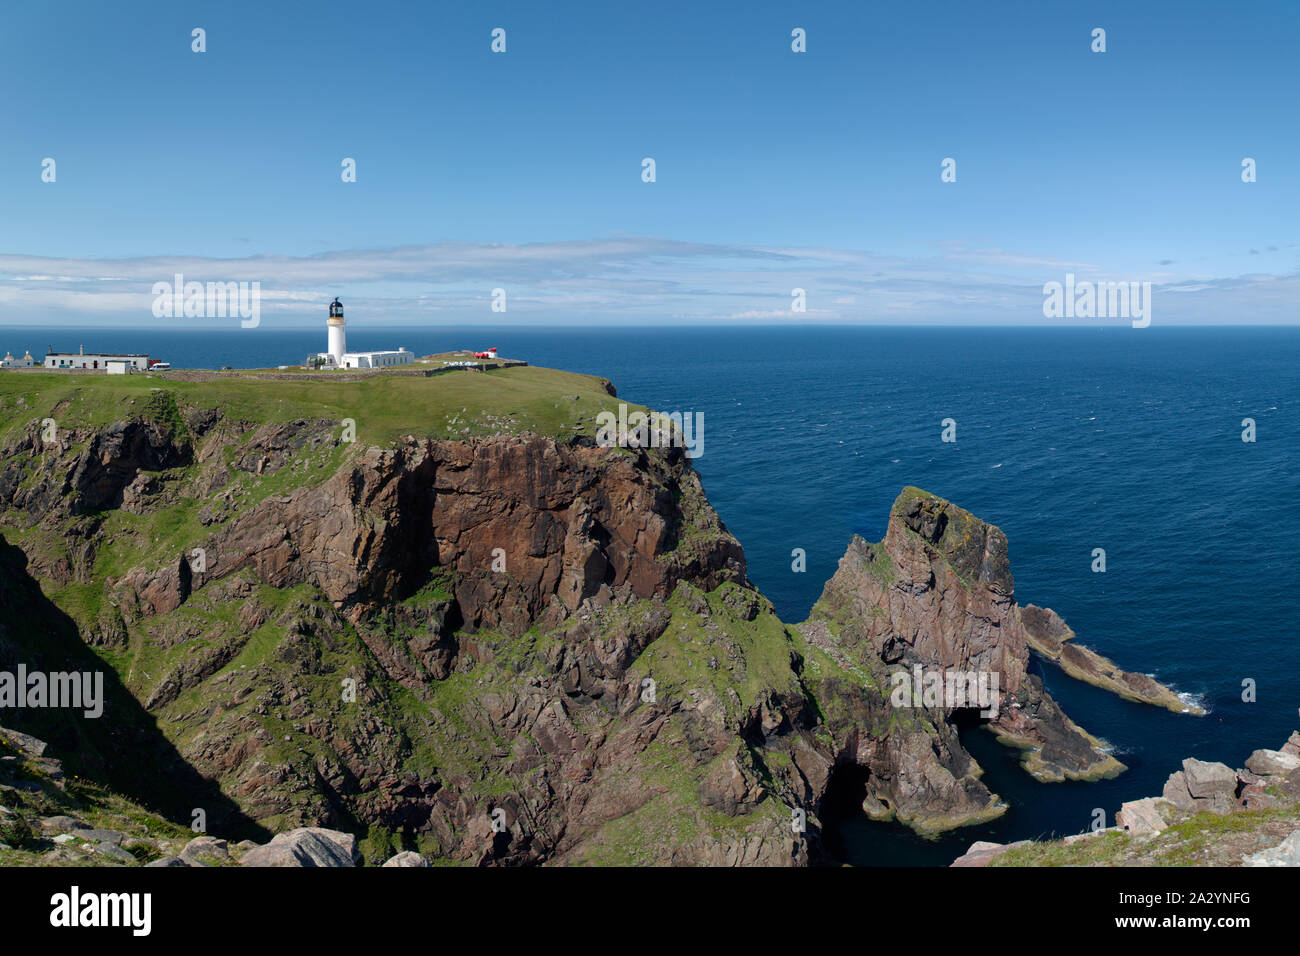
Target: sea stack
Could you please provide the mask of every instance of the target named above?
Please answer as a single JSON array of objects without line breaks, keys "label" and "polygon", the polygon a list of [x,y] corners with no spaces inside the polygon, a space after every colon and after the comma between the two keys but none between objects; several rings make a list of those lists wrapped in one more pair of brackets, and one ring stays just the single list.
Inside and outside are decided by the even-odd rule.
[{"label": "sea stack", "polygon": [[[910,723],[929,726],[953,753],[952,767],[966,767],[967,754],[943,730],[957,720],[978,719],[1005,744],[1021,749],[1024,769],[1042,781],[1089,780],[1112,776],[1125,769],[1097,739],[1070,721],[1028,667],[1031,648],[1059,661],[1062,651],[1052,652],[1048,634],[1058,634],[1057,646],[1075,636],[1054,613],[1035,608],[1021,609],[1016,602],[1005,533],[942,498],[908,486],[895,501],[883,541],[874,544],[855,536],[802,631],[810,642],[861,670],[874,691],[900,706],[893,693],[897,674],[940,675],[947,689],[957,677],[994,675],[997,679],[963,685],[997,688],[994,701],[959,699],[902,696]],[[1066,672],[1133,699],[1172,708],[1178,697],[1157,682],[1125,673],[1095,654],[1096,667],[1067,667]],[[871,769],[880,780],[876,802],[896,806],[915,803],[913,795],[895,791],[901,777]],[[966,798],[977,794],[978,766],[952,774],[951,786]]]}]

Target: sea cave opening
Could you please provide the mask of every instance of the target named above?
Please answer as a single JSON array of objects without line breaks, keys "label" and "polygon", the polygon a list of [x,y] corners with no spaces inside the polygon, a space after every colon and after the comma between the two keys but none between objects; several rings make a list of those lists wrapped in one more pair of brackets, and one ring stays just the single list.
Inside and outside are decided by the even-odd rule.
[{"label": "sea cave opening", "polygon": [[950,712],[946,721],[960,733],[976,728],[988,723],[989,718],[982,715],[980,707],[957,707]]},{"label": "sea cave opening", "polygon": [[854,857],[846,829],[857,825],[864,817],[863,804],[867,794],[867,783],[870,776],[869,769],[855,763],[843,762],[833,768],[817,813],[822,826],[822,848],[828,857],[827,863],[840,864],[852,862]]}]

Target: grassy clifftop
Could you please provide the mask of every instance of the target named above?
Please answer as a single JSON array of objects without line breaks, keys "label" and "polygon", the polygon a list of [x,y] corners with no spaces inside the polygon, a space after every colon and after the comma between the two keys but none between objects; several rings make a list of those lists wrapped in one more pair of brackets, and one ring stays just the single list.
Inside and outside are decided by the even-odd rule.
[{"label": "grassy clifftop", "polygon": [[[29,610],[0,622],[0,661],[36,662],[51,671],[77,648],[82,671],[104,671],[110,694],[102,723],[69,719],[47,729],[22,712],[12,725],[67,755],[69,772],[89,776],[178,826],[202,808],[213,833],[232,839],[326,821],[360,836],[367,860],[410,847],[439,862],[792,862],[808,853],[788,823],[796,795],[792,752],[804,744],[798,643],[744,579],[743,553],[718,519],[684,456],[589,447],[597,414],[621,404],[604,379],[547,369],[517,367],[436,374],[320,375],[242,372],[118,376],[0,372],[0,559],[0,586],[26,598]],[[11,851],[55,861],[36,824],[63,806],[29,808]],[[51,619],[60,622],[58,647],[43,630]],[[493,830],[494,811],[505,813],[508,831]],[[87,824],[100,824],[90,809],[75,807]],[[181,782],[160,794],[159,780]]]},{"label": "grassy clifftop", "polygon": [[602,410],[617,410],[618,402],[603,378],[550,369],[523,366],[482,371],[456,370],[431,376],[387,375],[290,380],[250,371],[213,373],[196,382],[181,372],[116,376],[33,372],[0,372],[0,444],[11,429],[25,427],[35,418],[53,418],[60,429],[103,425],[140,416],[160,389],[171,394],[176,402],[190,407],[219,408],[227,418],[259,424],[306,418],[353,419],[356,424],[356,439],[363,444],[383,445],[403,436],[442,438],[530,432],[549,437],[595,433],[594,417]]}]

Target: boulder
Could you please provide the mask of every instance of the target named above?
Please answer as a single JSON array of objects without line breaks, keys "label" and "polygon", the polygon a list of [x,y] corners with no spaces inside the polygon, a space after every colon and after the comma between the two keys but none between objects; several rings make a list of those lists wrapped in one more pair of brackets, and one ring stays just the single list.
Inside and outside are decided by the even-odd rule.
[{"label": "boulder", "polygon": [[397,854],[384,863],[382,867],[429,867],[430,863],[417,853],[409,851],[405,851]]},{"label": "boulder", "polygon": [[1238,808],[1236,796],[1219,793],[1212,797],[1196,800],[1195,810],[1199,812],[1210,812],[1221,815],[1229,814]]},{"label": "boulder", "polygon": [[346,832],[323,828],[311,827],[306,829],[337,845],[355,864],[361,860],[358,849],[358,841],[356,836]]},{"label": "boulder", "polygon": [[965,854],[954,861],[949,867],[985,867],[996,857],[1010,849],[1024,845],[1029,842],[1023,840],[1008,844],[1002,844],[984,841],[977,841],[973,843]]},{"label": "boulder", "polygon": [[1253,752],[1246,762],[1246,768],[1252,772],[1262,777],[1271,776],[1285,776],[1295,770],[1300,770],[1300,756],[1289,754],[1282,751],[1262,749]]},{"label": "boulder", "polygon": [[84,822],[76,818],[63,815],[40,818],[40,824],[43,830],[56,831],[63,833],[81,829],[89,829]]},{"label": "boulder", "polygon": [[1242,865],[1248,867],[1300,867],[1300,830],[1296,830],[1277,846],[1245,857],[1242,861]]},{"label": "boulder", "polygon": [[309,827],[296,829],[277,835],[269,844],[246,851],[241,861],[242,866],[315,867],[355,867],[356,838],[349,834],[321,828]]},{"label": "boulder", "polygon": [[0,728],[0,737],[10,746],[19,751],[27,757],[35,758],[42,757],[48,747],[47,743],[29,735],[7,728]]},{"label": "boulder", "polygon": [[1179,809],[1192,812],[1196,811],[1195,800],[1191,795],[1187,787],[1186,774],[1181,770],[1170,775],[1164,787],[1162,798]]},{"label": "boulder", "polygon": [[219,865],[230,859],[227,841],[209,836],[198,836],[190,841],[181,851],[180,858],[186,866],[203,866],[215,864]]},{"label": "boulder", "polygon": [[1266,809],[1277,805],[1277,799],[1268,793],[1264,783],[1250,783],[1243,787],[1239,799],[1240,805],[1246,809],[1253,810]]},{"label": "boulder", "polygon": [[124,838],[122,833],[113,830],[99,829],[73,829],[69,831],[71,835],[90,842],[110,844],[116,846],[121,844]]},{"label": "boulder", "polygon": [[1128,831],[1132,835],[1142,836],[1155,835],[1166,829],[1168,825],[1160,811],[1159,805],[1161,801],[1157,798],[1148,797],[1139,800],[1124,803],[1116,816],[1117,826]]},{"label": "boulder", "polygon": [[172,856],[167,856],[146,864],[146,868],[186,867],[186,863],[178,857]]},{"label": "boulder", "polygon": [[1300,771],[1295,771],[1284,777],[1279,785],[1282,792],[1286,795],[1292,798],[1300,799]]},{"label": "boulder", "polygon": [[96,856],[104,857],[122,863],[129,864],[133,864],[137,862],[136,858],[128,852],[122,849],[116,844],[108,842],[102,842],[97,845],[94,851]]},{"label": "boulder", "polygon": [[1190,757],[1183,761],[1184,774],[1188,790],[1193,799],[1211,799],[1217,796],[1235,797],[1237,777],[1235,772],[1225,764],[1217,762],[1205,762]]},{"label": "boulder", "polygon": [[1300,756],[1300,731],[1295,731],[1281,749],[1281,751],[1288,754]]}]

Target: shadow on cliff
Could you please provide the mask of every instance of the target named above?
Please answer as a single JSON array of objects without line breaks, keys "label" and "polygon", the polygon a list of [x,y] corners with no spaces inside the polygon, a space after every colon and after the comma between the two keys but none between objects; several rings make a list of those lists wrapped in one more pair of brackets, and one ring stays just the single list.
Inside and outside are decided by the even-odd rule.
[{"label": "shadow on cliff", "polygon": [[76,623],[45,596],[27,570],[26,554],[0,536],[0,607],[5,611],[0,623],[0,670],[13,672],[20,662],[31,672],[94,672],[103,674],[103,714],[97,719],[86,718],[80,709],[0,708],[0,724],[35,736],[51,745],[47,755],[62,761],[66,772],[99,783],[187,828],[196,808],[205,811],[209,832],[226,838],[265,841],[271,833],[248,817],[222,793],[216,783],[202,776],[165,737],[152,717],[121,682],[116,672],[82,642]]},{"label": "shadow on cliff", "polygon": [[809,855],[812,865],[837,866],[853,862],[851,827],[863,817],[863,805],[867,795],[867,784],[870,774],[869,768],[843,760],[832,768],[825,792],[817,810],[822,827],[817,845],[818,853]]}]

